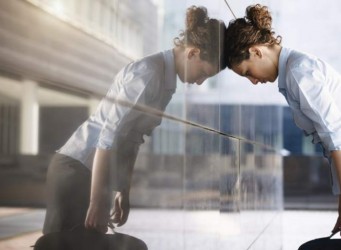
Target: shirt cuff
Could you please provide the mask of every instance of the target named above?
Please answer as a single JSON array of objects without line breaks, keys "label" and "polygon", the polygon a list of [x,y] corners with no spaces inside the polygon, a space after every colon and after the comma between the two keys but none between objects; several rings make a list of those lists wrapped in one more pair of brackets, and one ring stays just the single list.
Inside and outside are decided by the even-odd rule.
[{"label": "shirt cuff", "polygon": [[322,141],[324,146],[325,146],[328,151],[341,150],[341,132],[335,132],[333,133],[320,133],[319,135]]}]

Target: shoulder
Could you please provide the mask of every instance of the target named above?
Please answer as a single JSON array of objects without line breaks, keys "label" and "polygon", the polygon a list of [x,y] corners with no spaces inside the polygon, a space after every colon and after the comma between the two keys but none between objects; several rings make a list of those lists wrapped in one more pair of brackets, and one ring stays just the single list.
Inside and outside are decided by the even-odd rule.
[{"label": "shoulder", "polygon": [[164,80],[164,64],[163,59],[162,52],[153,54],[137,60],[132,62],[127,65],[117,74],[115,84],[113,87],[121,89],[122,87],[126,91],[133,89],[136,91],[141,91],[145,90],[149,93],[153,95],[153,93],[158,91]]},{"label": "shoulder", "polygon": [[318,82],[322,83],[325,78],[326,67],[326,63],[315,56],[310,54],[293,50],[290,54],[288,59],[287,72],[287,79],[288,83],[295,83],[299,84],[305,82],[304,79],[311,81]]},{"label": "shoulder", "polygon": [[289,70],[293,70],[309,68],[317,66],[318,58],[310,54],[294,50],[292,50],[288,58],[288,65],[287,65]]},{"label": "shoulder", "polygon": [[124,74],[130,76],[130,77],[134,77],[142,75],[152,75],[155,77],[161,75],[163,75],[163,70],[162,70],[164,66],[163,57],[161,52],[158,53],[154,54],[153,54],[137,60],[130,63],[124,68]]},{"label": "shoulder", "polygon": [[288,59],[287,72],[289,75],[292,74],[304,75],[307,74],[313,74],[318,72],[323,73],[325,69],[326,65],[326,63],[317,57],[311,54],[294,50],[292,50]]},{"label": "shoulder", "polygon": [[156,96],[164,81],[164,65],[162,52],[150,55],[132,62],[127,65],[117,74],[115,82],[111,87],[114,88],[118,91],[123,91],[126,93],[140,93],[145,92],[148,98],[152,98]]}]

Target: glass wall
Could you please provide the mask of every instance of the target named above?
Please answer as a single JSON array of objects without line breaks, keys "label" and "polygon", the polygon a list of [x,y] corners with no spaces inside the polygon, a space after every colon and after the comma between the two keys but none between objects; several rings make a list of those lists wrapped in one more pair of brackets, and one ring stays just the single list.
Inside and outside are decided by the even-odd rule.
[{"label": "glass wall", "polygon": [[[222,75],[198,87],[200,92],[178,81],[177,90],[165,112],[168,116],[163,118],[162,124],[154,130],[150,137],[145,136],[134,169],[130,198],[131,209],[128,222],[115,230],[144,240],[150,250],[193,249],[201,250],[220,249],[244,250],[249,249],[281,249],[281,234],[282,186],[282,165],[280,151],[282,144],[282,107],[274,105],[256,105],[226,102],[222,85],[231,84],[229,77]],[[82,124],[95,109],[98,97],[96,80],[101,80],[101,87],[109,87],[115,74],[130,61],[157,51],[158,34],[156,19],[157,9],[152,1],[62,0],[12,0],[13,8],[2,0],[1,6],[14,15],[7,15],[9,22],[2,23],[12,40],[6,40],[6,51],[20,51],[19,56],[13,56],[13,64],[5,67],[2,60],[0,64],[0,185],[2,205],[38,206],[45,208],[45,177],[50,158],[66,141],[77,127]],[[164,4],[172,9],[159,7],[164,11],[164,24],[160,38],[174,38],[183,27],[183,21],[186,10],[187,1],[178,1],[176,5]],[[27,14],[26,19],[38,17],[35,21],[38,26],[40,20],[46,20],[43,27],[31,33],[10,18],[18,15],[20,9]],[[29,147],[27,151],[20,151],[21,139],[32,143],[32,130],[40,132],[34,136],[35,148]],[[32,58],[25,63],[26,68],[20,64],[26,57],[28,50]],[[52,34],[62,34],[57,47]],[[60,46],[71,43],[80,50]],[[38,71],[45,69],[40,64],[49,66],[44,73]],[[21,51],[23,44],[32,46]],[[161,48],[170,49],[169,42]],[[105,55],[110,55],[108,59],[101,61]],[[37,110],[34,117],[28,116]],[[89,52],[92,57],[84,57]]]},{"label": "glass wall", "polygon": [[[282,180],[281,157],[273,146],[255,142],[238,139],[189,125],[182,125],[186,149],[184,153],[180,154],[171,150],[167,153],[154,152],[146,150],[139,155],[134,171],[132,195],[132,203],[135,208],[131,212],[131,217],[126,226],[116,231],[130,233],[145,241],[150,249],[220,249],[224,248],[239,249],[281,249],[281,236]],[[169,121],[161,126],[167,134],[167,126],[176,122]],[[160,134],[154,134],[150,140],[159,140]],[[220,120],[218,111],[215,117],[216,121]],[[252,132],[256,128],[252,126],[248,132]]]}]

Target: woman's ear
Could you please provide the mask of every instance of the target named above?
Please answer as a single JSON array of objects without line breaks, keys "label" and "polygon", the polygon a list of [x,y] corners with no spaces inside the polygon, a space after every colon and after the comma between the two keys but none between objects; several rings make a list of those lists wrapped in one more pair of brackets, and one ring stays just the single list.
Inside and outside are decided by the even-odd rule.
[{"label": "woman's ear", "polygon": [[249,52],[251,56],[249,57],[254,56],[260,58],[262,58],[263,55],[261,49],[257,46],[253,46],[249,48]]},{"label": "woman's ear", "polygon": [[194,47],[190,47],[189,49],[188,47],[187,54],[187,58],[190,59],[194,57],[194,56],[198,56],[199,58],[200,53],[200,49]]}]

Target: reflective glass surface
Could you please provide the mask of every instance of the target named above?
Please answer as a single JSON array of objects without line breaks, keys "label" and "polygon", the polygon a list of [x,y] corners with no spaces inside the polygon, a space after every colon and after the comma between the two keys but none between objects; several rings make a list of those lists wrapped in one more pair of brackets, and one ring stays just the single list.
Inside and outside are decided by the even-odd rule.
[{"label": "reflective glass surface", "polygon": [[[283,207],[282,166],[280,151],[282,144],[282,107],[275,105],[251,104],[237,95],[232,101],[225,96],[226,91],[235,88],[231,77],[222,73],[205,81],[200,86],[181,83],[178,78],[176,92],[167,106],[160,126],[146,129],[144,117],[152,116],[148,110],[132,110],[135,103],[131,103],[129,112],[111,96],[97,109],[98,104],[110,87],[111,93],[122,87],[123,91],[116,95],[136,100],[134,89],[139,87],[138,79],[126,88],[120,85],[126,78],[111,88],[115,76],[121,69],[132,61],[157,52],[156,48],[173,49],[172,41],[183,28],[186,7],[191,1],[164,1],[164,5],[158,5],[151,1],[87,1],[14,0],[1,2],[0,14],[3,20],[0,24],[1,47],[0,74],[0,198],[2,206],[46,206],[46,172],[51,158],[90,115],[96,113],[97,117],[87,124],[94,129],[82,130],[78,135],[90,134],[80,144],[75,143],[70,151],[81,149],[85,143],[91,141],[91,152],[86,160],[92,159],[97,147],[98,133],[94,137],[92,131],[112,131],[113,122],[106,127],[103,121],[111,121],[113,113],[121,114],[126,126],[134,129],[126,131],[122,128],[117,149],[129,139],[134,141],[138,136],[152,132],[150,136],[144,135],[133,171],[129,201],[131,206],[128,222],[114,231],[139,238],[152,250],[191,249],[202,250],[231,249],[235,250],[258,249],[281,250],[281,211]],[[146,91],[145,104],[162,111],[167,101],[162,99],[164,92],[153,92],[164,87],[160,79],[159,85]],[[134,156],[128,153],[120,155],[129,162]],[[78,187],[70,192],[76,197],[83,189]],[[216,14],[221,6],[211,9],[208,5],[209,13]],[[163,72],[159,67],[151,73]],[[167,60],[176,63],[170,55]],[[152,62],[154,67],[164,65]],[[151,119],[154,126],[158,119]],[[84,159],[72,159],[79,163]],[[90,177],[91,172],[83,166]],[[142,82],[150,79],[144,76]]]}]

